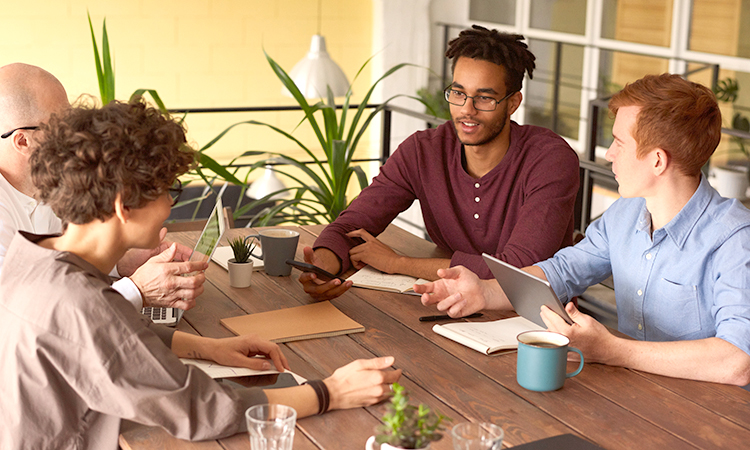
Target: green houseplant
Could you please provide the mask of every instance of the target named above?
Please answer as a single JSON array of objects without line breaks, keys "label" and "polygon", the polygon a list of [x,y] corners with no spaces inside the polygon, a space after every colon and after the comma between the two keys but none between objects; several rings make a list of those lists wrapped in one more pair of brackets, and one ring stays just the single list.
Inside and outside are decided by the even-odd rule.
[{"label": "green houseplant", "polygon": [[[729,156],[725,162],[717,164],[716,161],[711,161],[712,168],[709,172],[709,178],[713,180],[712,183],[719,193],[725,197],[744,199],[750,182],[750,147],[747,140],[739,136],[729,135],[729,147],[721,152],[717,152],[715,155],[723,153]],[[728,78],[718,81],[713,90],[718,100],[733,106],[734,114],[728,128],[746,133],[750,132],[750,120],[741,112],[741,108],[736,105],[740,87],[736,79]]]},{"label": "green houseplant", "polygon": [[[267,127],[289,139],[311,159],[310,165],[278,152],[263,152],[253,151],[244,153],[237,158],[256,157],[270,154],[271,159],[263,159],[252,164],[246,174],[245,181],[250,173],[269,164],[275,164],[274,170],[292,182],[293,186],[273,193],[239,208],[236,215],[240,215],[260,205],[268,205],[270,199],[278,194],[285,194],[291,198],[271,204],[254,217],[254,225],[272,225],[282,222],[292,222],[302,225],[332,222],[349,204],[346,194],[352,178],[356,178],[361,190],[369,184],[363,169],[352,162],[357,146],[372,120],[392,99],[403,96],[421,100],[413,96],[395,95],[368,112],[367,104],[376,86],[384,79],[404,67],[414,65],[405,63],[392,67],[371,86],[352,116],[349,115],[352,92],[351,87],[346,93],[340,109],[329,89],[326,101],[309,104],[288,74],[275,60],[265,53],[266,59],[277,77],[293,96],[305,115],[297,126],[307,123],[314,133],[323,153],[322,157],[290,133],[271,124],[253,120],[239,122],[231,125],[205,146],[202,150],[208,149],[233,128],[240,125],[258,125]],[[371,60],[367,60],[359,70],[355,80]]]},{"label": "green houseplant", "polygon": [[[740,88],[738,81],[732,78],[727,78],[717,82],[714,92],[718,100],[734,105],[738,97]],[[735,109],[730,126],[733,129],[750,133],[750,119],[742,113]],[[736,147],[729,150],[732,153],[740,153],[746,158],[750,159],[750,146],[746,140],[742,138],[734,136],[730,136],[730,140]]]},{"label": "green houseplant", "polygon": [[230,286],[238,288],[242,288],[250,286],[253,269],[253,262],[250,258],[252,251],[255,246],[250,238],[241,236],[229,239],[229,244],[235,258],[228,260],[227,265],[229,276]]},{"label": "green houseplant", "polygon": [[252,251],[255,247],[254,243],[249,242],[248,238],[236,237],[228,240],[229,244],[233,252],[235,263],[246,263],[250,260],[250,256]]},{"label": "green houseplant", "polygon": [[[95,66],[102,105],[115,100],[115,75],[113,67],[108,35],[106,25],[106,17],[103,21],[102,30],[101,55],[90,16],[88,13],[88,19],[95,59]],[[192,173],[205,181],[208,186],[213,187],[213,183],[217,178],[238,185],[243,185],[242,181],[215,160],[204,153],[205,149],[213,145],[213,141],[207,146],[198,151],[199,164]],[[144,97],[147,93],[163,114],[169,114],[164,103],[155,89],[145,89],[141,88],[134,91],[129,98],[131,100],[137,97]],[[180,206],[190,202],[201,201],[205,196],[185,202],[181,202],[175,206]],[[214,175],[205,174],[204,169],[210,170]]]},{"label": "green houseplant", "polygon": [[377,429],[378,434],[374,437],[374,441],[381,445],[381,450],[388,448],[384,444],[388,444],[391,448],[408,449],[428,449],[430,443],[441,439],[443,430],[442,424],[444,420],[451,420],[431,410],[424,403],[417,406],[409,404],[409,395],[405,388],[397,383],[393,383],[393,394],[387,407],[387,411],[382,419],[382,423]]}]

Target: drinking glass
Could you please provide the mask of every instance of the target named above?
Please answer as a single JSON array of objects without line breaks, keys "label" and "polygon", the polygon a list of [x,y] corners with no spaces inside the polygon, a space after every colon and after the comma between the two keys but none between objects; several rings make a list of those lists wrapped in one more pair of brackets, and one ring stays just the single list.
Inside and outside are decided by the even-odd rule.
[{"label": "drinking glass", "polygon": [[250,442],[252,450],[292,450],[293,444],[297,412],[294,409],[288,406],[276,404],[261,404],[249,408],[245,413]]},{"label": "drinking glass", "polygon": [[491,423],[470,423],[459,423],[452,428],[452,435],[454,450],[501,450],[504,434],[503,429]]}]

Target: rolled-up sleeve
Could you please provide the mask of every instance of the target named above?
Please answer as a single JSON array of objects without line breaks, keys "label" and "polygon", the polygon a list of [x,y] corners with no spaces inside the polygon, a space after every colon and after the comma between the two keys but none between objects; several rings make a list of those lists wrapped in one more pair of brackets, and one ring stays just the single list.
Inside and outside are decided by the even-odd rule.
[{"label": "rolled-up sleeve", "polygon": [[716,330],[716,336],[736,346],[750,355],[750,228],[743,228],[729,237],[713,256],[714,261],[713,268],[715,279],[714,288],[714,304],[711,311],[714,317]]},{"label": "rolled-up sleeve", "polygon": [[603,217],[593,222],[588,228],[584,240],[574,246],[567,247],[559,251],[550,259],[534,264],[543,270],[548,281],[562,303],[566,303],[574,297],[581,294],[590,286],[600,282],[607,278],[612,273],[609,254],[609,245],[606,230],[606,213]]}]

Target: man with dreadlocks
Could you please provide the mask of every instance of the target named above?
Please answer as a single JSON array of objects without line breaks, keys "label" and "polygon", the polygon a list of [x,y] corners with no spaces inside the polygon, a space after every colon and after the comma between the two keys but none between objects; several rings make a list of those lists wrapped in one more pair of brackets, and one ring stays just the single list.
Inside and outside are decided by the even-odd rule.
[{"label": "man with dreadlocks", "polygon": [[[450,42],[446,55],[453,63],[453,81],[445,90],[445,97],[450,106],[452,121],[433,129],[418,132],[407,138],[381,168],[381,172],[337,220],[325,228],[312,248],[304,248],[306,261],[335,273],[369,265],[383,272],[404,274],[434,280],[438,269],[462,264],[484,279],[493,277],[481,256],[484,251],[520,268],[548,258],[561,248],[572,244],[573,212],[579,179],[577,155],[564,140],[549,130],[534,126],[521,126],[509,119],[522,102],[521,88],[524,72],[532,77],[535,59],[520,35],[507,34],[474,25]],[[418,198],[427,231],[434,244],[452,254],[450,258],[415,258],[399,255],[376,238],[398,214],[407,209]],[[303,273],[299,280],[312,297],[323,300],[341,295],[352,283],[335,280],[324,282],[311,273]]]}]

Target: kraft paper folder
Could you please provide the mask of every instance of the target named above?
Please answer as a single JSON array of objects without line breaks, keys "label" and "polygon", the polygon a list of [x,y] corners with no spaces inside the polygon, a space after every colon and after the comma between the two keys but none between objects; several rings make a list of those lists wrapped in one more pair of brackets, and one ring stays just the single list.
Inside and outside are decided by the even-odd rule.
[{"label": "kraft paper folder", "polygon": [[260,313],[221,319],[221,324],[237,335],[256,334],[262,338],[278,343],[335,336],[366,331],[364,327],[344,314],[328,301],[307,305]]}]

